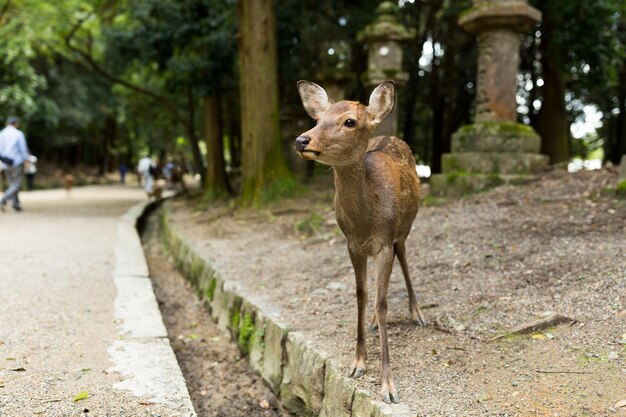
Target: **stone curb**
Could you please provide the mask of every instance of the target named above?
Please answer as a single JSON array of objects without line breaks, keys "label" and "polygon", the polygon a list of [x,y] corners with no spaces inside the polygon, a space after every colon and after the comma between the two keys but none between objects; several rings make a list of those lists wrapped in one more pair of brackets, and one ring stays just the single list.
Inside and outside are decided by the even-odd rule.
[{"label": "stone curb", "polygon": [[164,244],[179,270],[195,288],[198,296],[204,303],[216,324],[236,342],[242,354],[246,355],[251,366],[278,397],[282,405],[289,411],[301,416],[341,417],[411,417],[416,415],[406,404],[389,405],[375,400],[370,392],[358,388],[353,380],[344,376],[337,364],[324,352],[305,339],[303,335],[280,322],[244,296],[232,282],[224,280],[208,261],[200,256],[192,243],[185,240],[169,222],[169,206],[166,202],[161,208],[159,216]]},{"label": "stone curb", "polygon": [[116,365],[108,370],[118,372],[124,376],[124,380],[114,385],[114,388],[128,390],[138,397],[148,397],[152,402],[164,404],[172,409],[171,417],[197,417],[181,370],[169,341],[154,292],[137,227],[144,215],[156,207],[158,202],[149,203],[145,201],[137,204],[127,211],[120,219],[117,232],[118,236],[115,252],[115,266],[113,278],[117,292],[114,307],[114,318],[117,325],[118,337],[108,349],[109,355]]}]

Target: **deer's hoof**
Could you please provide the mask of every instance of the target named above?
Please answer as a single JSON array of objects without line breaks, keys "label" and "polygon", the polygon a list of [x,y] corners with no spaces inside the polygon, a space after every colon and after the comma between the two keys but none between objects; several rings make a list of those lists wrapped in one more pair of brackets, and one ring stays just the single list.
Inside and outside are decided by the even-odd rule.
[{"label": "deer's hoof", "polygon": [[399,403],[399,398],[397,392],[393,392],[389,393],[388,392],[384,392],[383,395],[383,401],[388,404],[395,403]]},{"label": "deer's hoof", "polygon": [[420,307],[415,307],[411,310],[411,314],[412,318],[414,324],[420,326],[425,326],[426,324],[426,319],[424,315],[419,308]]},{"label": "deer's hoof", "polygon": [[378,330],[378,324],[374,322],[375,323],[371,323],[368,327],[368,331],[370,332],[374,332]]},{"label": "deer's hoof", "polygon": [[365,371],[365,368],[360,367],[356,367],[351,370],[349,377],[357,379],[364,375]]},{"label": "deer's hoof", "polygon": [[424,326],[426,325],[425,321],[421,316],[420,318],[414,319],[413,322],[415,325],[420,326]]}]

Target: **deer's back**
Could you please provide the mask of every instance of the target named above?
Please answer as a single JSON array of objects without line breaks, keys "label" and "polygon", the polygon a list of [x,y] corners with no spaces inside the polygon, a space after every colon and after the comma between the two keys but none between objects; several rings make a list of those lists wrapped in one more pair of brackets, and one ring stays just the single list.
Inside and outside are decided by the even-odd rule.
[{"label": "deer's back", "polygon": [[394,218],[396,239],[407,237],[418,210],[419,196],[419,180],[417,176],[415,160],[407,144],[399,138],[391,136],[379,136],[370,139],[366,156],[366,175],[372,187],[379,190],[382,204],[391,206],[391,214]]}]

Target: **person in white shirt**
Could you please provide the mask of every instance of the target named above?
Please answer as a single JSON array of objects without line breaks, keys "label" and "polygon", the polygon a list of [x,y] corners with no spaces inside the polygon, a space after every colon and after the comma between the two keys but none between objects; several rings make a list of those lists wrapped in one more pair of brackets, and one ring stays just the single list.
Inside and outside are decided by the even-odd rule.
[{"label": "person in white shirt", "polygon": [[37,171],[37,167],[36,165],[37,161],[37,157],[33,155],[29,155],[27,159],[28,163],[25,163],[24,168],[24,174],[26,178],[27,185],[27,189],[31,192],[34,188],[34,183],[35,175]]},{"label": "person in white shirt", "polygon": [[146,155],[139,160],[137,168],[137,172],[144,178],[144,186],[145,190],[149,195],[152,191],[153,185],[153,177],[151,172],[151,168],[155,167],[156,165],[150,156]]},{"label": "person in white shirt", "polygon": [[0,204],[2,211],[6,209],[7,202],[12,200],[12,208],[17,212],[22,211],[18,194],[21,187],[24,166],[25,162],[29,156],[29,152],[25,137],[22,131],[18,129],[20,120],[15,117],[9,117],[7,121],[7,125],[0,133],[0,155],[11,160],[10,164],[5,162],[4,172],[7,183],[7,187],[4,191]]}]

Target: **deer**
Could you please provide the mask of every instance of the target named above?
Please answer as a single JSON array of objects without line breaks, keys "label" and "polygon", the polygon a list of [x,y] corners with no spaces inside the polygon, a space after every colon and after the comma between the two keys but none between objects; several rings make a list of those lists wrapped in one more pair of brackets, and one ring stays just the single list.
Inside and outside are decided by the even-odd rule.
[{"label": "deer", "polygon": [[387,294],[394,258],[398,258],[408,292],[410,314],[414,323],[423,326],[426,320],[416,301],[407,264],[405,243],[418,211],[420,186],[414,157],[405,141],[393,136],[372,137],[375,129],[393,110],[395,103],[395,82],[385,81],[373,90],[367,106],[355,101],[333,102],[323,88],[311,81],[298,81],[297,87],[304,108],[310,117],[318,123],[295,139],[294,148],[302,159],[315,161],[332,167],[335,179],[335,196],[334,203],[337,222],[347,241],[348,253],[354,270],[358,313],[356,354],[348,377],[359,378],[365,374],[367,357],[366,340],[366,312],[368,300],[367,275],[367,259],[372,256],[375,275],[375,313],[370,330],[378,328],[381,360],[380,380],[383,402],[398,403],[399,399],[393,380],[389,356],[387,330]]}]

